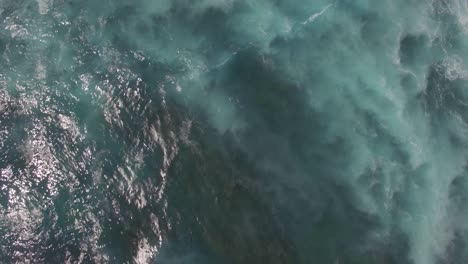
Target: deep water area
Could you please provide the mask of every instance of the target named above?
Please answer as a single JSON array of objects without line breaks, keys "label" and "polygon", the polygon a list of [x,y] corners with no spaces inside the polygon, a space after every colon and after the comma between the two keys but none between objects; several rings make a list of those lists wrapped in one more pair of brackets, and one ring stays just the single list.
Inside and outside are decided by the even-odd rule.
[{"label": "deep water area", "polygon": [[0,0],[0,263],[262,264],[468,264],[468,0]]}]

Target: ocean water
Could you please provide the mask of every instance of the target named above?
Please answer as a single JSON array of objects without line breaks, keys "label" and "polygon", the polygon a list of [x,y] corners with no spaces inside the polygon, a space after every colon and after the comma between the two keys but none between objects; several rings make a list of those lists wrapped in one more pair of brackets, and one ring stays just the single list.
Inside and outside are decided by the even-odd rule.
[{"label": "ocean water", "polygon": [[193,264],[218,263],[419,264],[468,264],[468,2],[464,0],[64,0],[0,0],[0,263],[160,263]]}]

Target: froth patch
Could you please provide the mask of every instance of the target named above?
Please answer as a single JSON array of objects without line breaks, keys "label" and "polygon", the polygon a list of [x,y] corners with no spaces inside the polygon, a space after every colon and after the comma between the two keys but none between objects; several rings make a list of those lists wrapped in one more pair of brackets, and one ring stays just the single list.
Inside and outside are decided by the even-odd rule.
[{"label": "froth patch", "polygon": [[38,10],[39,14],[43,15],[47,14],[50,10],[51,5],[53,4],[53,0],[36,0],[38,4]]}]

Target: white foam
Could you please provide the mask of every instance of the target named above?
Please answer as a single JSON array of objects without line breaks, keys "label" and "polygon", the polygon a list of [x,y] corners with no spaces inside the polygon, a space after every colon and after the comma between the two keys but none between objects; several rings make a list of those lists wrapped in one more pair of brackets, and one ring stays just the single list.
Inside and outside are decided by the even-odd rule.
[{"label": "white foam", "polygon": [[150,263],[153,256],[155,252],[155,248],[151,246],[146,238],[144,238],[139,241],[138,246],[138,250],[136,255],[134,258],[135,263],[138,264],[143,264]]},{"label": "white foam", "polygon": [[443,60],[443,64],[446,68],[445,75],[449,80],[453,81],[457,79],[467,79],[468,77],[468,71],[464,66],[463,61],[460,57],[456,56],[451,56],[453,57],[448,57]]},{"label": "white foam", "polygon": [[453,7],[454,7],[452,11],[457,17],[460,25],[463,28],[464,32],[468,34],[468,1],[464,0],[457,0],[459,1],[454,1]]},{"label": "white foam", "polygon": [[36,79],[38,80],[42,80],[46,78],[46,68],[42,63],[40,59],[36,65]]},{"label": "white foam", "polygon": [[36,0],[38,4],[38,10],[39,14],[43,15],[47,14],[50,10],[51,5],[52,7],[53,1],[54,0]]},{"label": "white foam", "polygon": [[303,25],[308,24],[314,22],[317,18],[325,13],[328,9],[334,5],[336,4],[334,3],[332,4],[330,4],[325,7],[319,12],[315,13],[310,16],[309,17],[306,21],[302,22]]}]

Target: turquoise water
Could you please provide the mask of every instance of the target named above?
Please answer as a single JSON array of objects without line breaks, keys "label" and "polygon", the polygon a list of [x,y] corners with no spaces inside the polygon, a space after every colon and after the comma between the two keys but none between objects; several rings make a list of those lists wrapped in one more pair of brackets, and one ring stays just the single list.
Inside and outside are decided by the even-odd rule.
[{"label": "turquoise water", "polygon": [[465,0],[203,0],[0,0],[0,263],[206,263],[457,264],[468,263],[468,5]]}]

